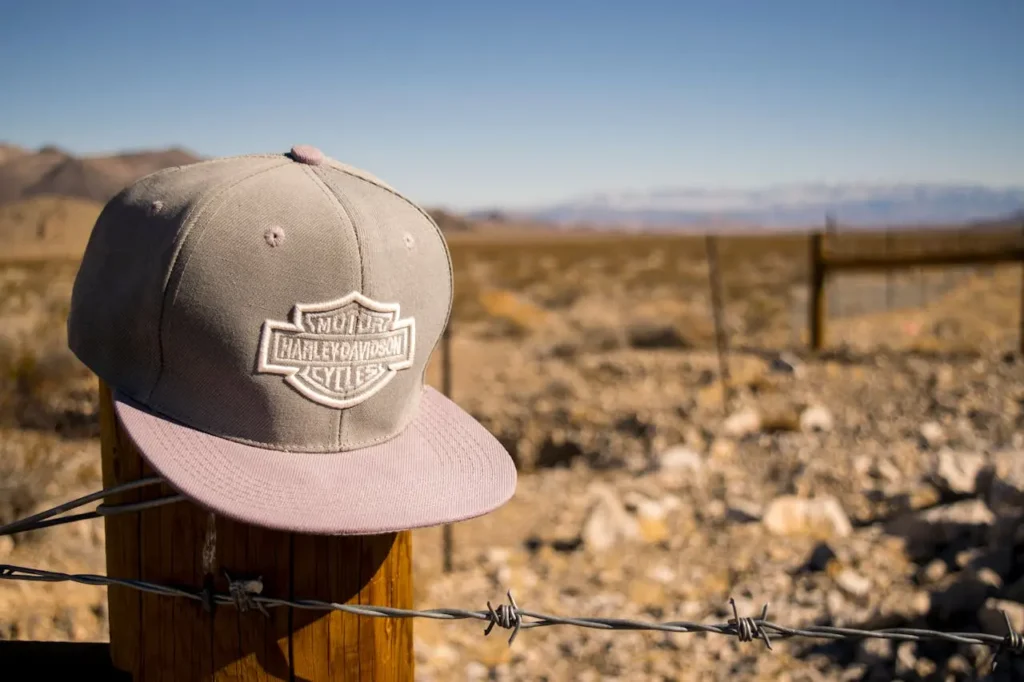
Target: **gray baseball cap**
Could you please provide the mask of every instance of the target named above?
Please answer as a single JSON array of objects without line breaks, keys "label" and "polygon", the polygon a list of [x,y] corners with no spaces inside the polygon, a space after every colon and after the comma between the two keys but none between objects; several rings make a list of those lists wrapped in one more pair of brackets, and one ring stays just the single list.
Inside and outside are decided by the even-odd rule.
[{"label": "gray baseball cap", "polygon": [[516,469],[504,447],[474,418],[424,382],[426,364],[447,323],[452,307],[452,267],[445,239],[428,213],[370,174],[325,157],[318,149],[300,144],[289,152],[215,159],[158,171],[129,186],[106,205],[93,229],[74,285],[68,325],[69,346],[79,359],[114,389],[115,408],[121,423],[148,463],[175,488],[204,507],[249,524],[315,534],[370,534],[431,526],[480,516],[502,505],[515,493]]}]

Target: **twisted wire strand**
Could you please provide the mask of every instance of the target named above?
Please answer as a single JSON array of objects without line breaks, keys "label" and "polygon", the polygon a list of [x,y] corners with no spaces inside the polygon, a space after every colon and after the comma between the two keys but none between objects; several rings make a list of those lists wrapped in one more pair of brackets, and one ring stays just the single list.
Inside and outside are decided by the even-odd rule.
[{"label": "twisted wire strand", "polygon": [[160,595],[186,598],[206,604],[233,605],[242,610],[255,608],[269,615],[268,608],[286,607],[315,610],[334,610],[367,617],[418,618],[441,620],[480,620],[488,624],[483,634],[489,635],[495,627],[513,631],[508,641],[511,646],[520,630],[559,625],[566,625],[601,630],[626,631],[654,631],[682,634],[701,633],[733,637],[742,643],[760,639],[771,650],[771,639],[809,638],[831,640],[883,639],[914,642],[931,641],[984,646],[995,650],[994,658],[1005,653],[1024,655],[1024,636],[1014,629],[1008,616],[1003,612],[1008,634],[1002,635],[974,632],[949,632],[912,628],[891,628],[872,630],[815,625],[800,627],[791,627],[768,621],[766,604],[757,618],[740,618],[734,599],[730,601],[734,618],[725,623],[701,623],[686,621],[654,622],[619,618],[567,617],[531,611],[518,606],[511,593],[507,592],[509,603],[494,607],[488,602],[486,610],[469,610],[457,608],[410,609],[382,606],[345,604],[311,599],[286,599],[262,595],[262,580],[229,580],[229,593],[173,587],[137,580],[123,579],[91,574],[72,574],[0,564],[0,579],[36,582],[72,582],[89,585],[120,586]]},{"label": "twisted wire strand", "polygon": [[63,513],[116,494],[158,484],[165,481],[159,477],[149,477],[120,484],[85,495],[16,521],[0,526],[0,537],[85,520],[125,513],[134,512],[181,501],[185,499],[184,495],[176,494],[138,502],[114,505],[101,504],[93,511],[53,518]]}]

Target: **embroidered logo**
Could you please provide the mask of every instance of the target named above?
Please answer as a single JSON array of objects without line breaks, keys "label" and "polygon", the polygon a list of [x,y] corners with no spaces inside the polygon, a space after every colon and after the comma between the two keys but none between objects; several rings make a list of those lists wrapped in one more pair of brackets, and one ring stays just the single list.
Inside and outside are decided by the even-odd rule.
[{"label": "embroidered logo", "polygon": [[340,299],[318,304],[295,304],[289,322],[266,320],[262,328],[256,372],[283,375],[286,382],[308,399],[328,407],[347,408],[359,404],[380,390],[401,370],[413,365],[415,339],[413,318],[400,319],[399,303],[379,303],[356,291]]}]

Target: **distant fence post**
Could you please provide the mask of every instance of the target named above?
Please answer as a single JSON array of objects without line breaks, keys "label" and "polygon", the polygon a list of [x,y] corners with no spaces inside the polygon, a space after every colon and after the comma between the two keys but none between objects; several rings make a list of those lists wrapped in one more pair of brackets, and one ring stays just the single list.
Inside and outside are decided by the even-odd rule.
[{"label": "distant fence post", "polygon": [[730,381],[728,359],[728,342],[723,320],[724,304],[724,297],[722,289],[717,246],[717,238],[709,233],[706,237],[706,251],[708,263],[709,284],[716,340],[716,346],[718,358],[723,411],[728,413],[730,396]]},{"label": "distant fence post", "polygon": [[[234,605],[217,605],[211,614],[196,600],[158,595],[113,585],[108,590],[111,659],[116,667],[131,674],[135,682],[157,679],[218,681],[283,680],[381,680],[409,682],[413,681],[413,620],[358,616],[337,611],[268,607],[267,616],[254,608],[242,611]],[[105,518],[107,571],[109,577],[139,580],[200,592],[208,583],[218,592],[228,593],[227,573],[234,580],[261,578],[265,596],[356,604],[412,608],[411,535],[408,531],[376,536],[317,536],[283,532],[241,524],[213,515],[188,501]],[[116,420],[108,386],[100,382],[101,445],[104,483],[107,487],[153,474]],[[112,504],[132,502],[168,494],[167,486],[150,486],[107,501]]]},{"label": "distant fence post", "polygon": [[[825,269],[825,264],[823,256],[823,236],[821,232],[815,231],[810,234],[809,241],[809,260],[808,305],[809,345],[811,350],[815,351],[820,350],[823,342],[823,329],[825,321],[825,301],[824,297]],[[830,225],[825,228],[830,230]]]},{"label": "distant fence post", "polygon": [[[452,394],[451,334],[452,322],[450,315],[442,336],[442,392],[446,397],[451,398]],[[453,553],[454,549],[453,528],[451,524],[445,524],[443,528],[442,550],[443,554],[443,573],[451,573],[453,569]]]}]

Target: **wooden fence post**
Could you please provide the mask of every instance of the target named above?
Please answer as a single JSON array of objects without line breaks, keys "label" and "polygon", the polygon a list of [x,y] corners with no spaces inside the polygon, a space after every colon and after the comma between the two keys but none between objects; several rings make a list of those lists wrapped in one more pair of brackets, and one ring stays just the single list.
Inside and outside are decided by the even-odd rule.
[{"label": "wooden fence post", "polygon": [[729,350],[724,318],[724,295],[722,288],[716,236],[710,233],[705,236],[706,252],[708,263],[708,277],[715,333],[717,354],[719,366],[719,377],[722,396],[723,413],[728,414],[731,395],[728,356]]},{"label": "wooden fence post", "polygon": [[825,301],[824,297],[825,265],[823,257],[822,236],[821,232],[812,232],[809,239],[809,291],[808,302],[809,344],[812,351],[820,350],[823,342],[823,330],[825,319]]},{"label": "wooden fence post", "polygon": [[[108,590],[111,658],[115,666],[130,673],[134,680],[272,681],[373,680],[405,682],[413,681],[413,620],[359,616],[333,611],[268,607],[269,617],[254,609],[240,611],[233,605],[218,605],[211,616],[198,601],[143,592],[113,585]],[[218,593],[229,590],[225,572],[234,579],[263,578],[263,595],[294,599],[313,599],[341,603],[412,608],[411,535],[408,531],[384,535],[337,537],[280,532],[239,523],[211,514],[188,501],[105,518],[107,575],[199,590],[211,579]],[[115,418],[108,386],[100,381],[100,411],[103,475],[105,487],[153,475]],[[170,493],[162,484],[129,492],[107,501],[111,504],[137,501]],[[213,549],[211,575],[204,570],[204,546]],[[215,528],[213,548],[208,529]]]}]

